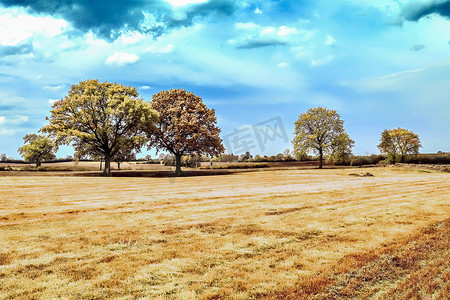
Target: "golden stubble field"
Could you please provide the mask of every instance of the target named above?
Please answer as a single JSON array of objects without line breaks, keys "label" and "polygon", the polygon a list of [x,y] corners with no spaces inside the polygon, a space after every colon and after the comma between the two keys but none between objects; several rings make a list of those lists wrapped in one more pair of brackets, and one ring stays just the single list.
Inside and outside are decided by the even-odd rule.
[{"label": "golden stubble field", "polygon": [[[449,226],[450,198],[450,173],[387,168],[366,169],[289,170],[267,170],[226,175],[176,178],[123,178],[36,176],[0,176],[0,299],[46,299],[50,298],[89,299],[101,298],[138,299],[267,298],[308,298],[328,285],[337,286],[349,278],[346,273],[359,275],[356,269],[362,267],[361,261],[380,266],[375,260],[390,257],[390,264],[395,267],[395,257],[413,257],[409,245],[427,245],[429,250],[416,252],[415,270],[433,262],[434,287],[416,290],[412,295],[439,299],[449,291],[449,266],[448,235],[441,232]],[[372,294],[388,293],[410,277],[407,263],[394,279],[377,279],[377,290],[371,283]],[[355,177],[348,174],[369,170],[375,177]],[[435,253],[422,262],[423,253]],[[439,249],[433,252],[433,242]]]}]

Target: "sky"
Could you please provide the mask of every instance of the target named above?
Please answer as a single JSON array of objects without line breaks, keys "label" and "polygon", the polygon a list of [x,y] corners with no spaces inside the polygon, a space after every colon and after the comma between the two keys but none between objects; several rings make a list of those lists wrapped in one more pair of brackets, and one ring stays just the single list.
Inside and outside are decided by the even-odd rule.
[{"label": "sky", "polygon": [[[355,142],[354,153],[358,155],[378,154],[377,146],[382,130],[403,127],[420,135],[423,153],[450,152],[450,0],[268,0],[115,0],[64,0],[0,0],[0,151],[9,157],[20,158],[17,149],[23,145],[23,136],[28,133],[35,133],[46,124],[53,102],[66,96],[72,84],[89,79],[119,83],[136,87],[141,97],[150,102],[153,94],[174,88],[183,88],[200,96],[209,108],[214,108],[227,152],[238,153],[247,150],[253,154],[274,155],[292,147],[294,124],[300,114],[311,108],[320,106],[336,110],[344,121],[345,130]],[[70,147],[61,147],[58,157],[74,154]],[[144,151],[140,156],[153,152]]]}]

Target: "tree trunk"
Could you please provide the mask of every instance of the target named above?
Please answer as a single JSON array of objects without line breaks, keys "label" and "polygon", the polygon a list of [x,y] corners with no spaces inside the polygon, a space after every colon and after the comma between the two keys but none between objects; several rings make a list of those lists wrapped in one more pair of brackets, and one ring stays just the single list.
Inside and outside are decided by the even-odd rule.
[{"label": "tree trunk", "polygon": [[120,169],[120,164],[122,164],[118,161],[117,163],[118,169],[119,171]]},{"label": "tree trunk", "polygon": [[322,149],[319,149],[319,169],[322,169],[323,167],[323,153]]},{"label": "tree trunk", "polygon": [[40,167],[41,166],[41,162],[40,161],[36,161],[36,168]]},{"label": "tree trunk", "polygon": [[110,168],[111,163],[111,159],[109,155],[108,157],[106,154],[105,159],[105,165],[103,173],[103,176],[112,176],[111,171],[111,166]]},{"label": "tree trunk", "polygon": [[176,162],[176,168],[175,172],[176,176],[180,176],[182,175],[181,166],[181,156],[183,155],[179,154],[175,154]]},{"label": "tree trunk", "polygon": [[101,156],[100,161],[100,170],[102,170],[102,165],[103,159]]}]

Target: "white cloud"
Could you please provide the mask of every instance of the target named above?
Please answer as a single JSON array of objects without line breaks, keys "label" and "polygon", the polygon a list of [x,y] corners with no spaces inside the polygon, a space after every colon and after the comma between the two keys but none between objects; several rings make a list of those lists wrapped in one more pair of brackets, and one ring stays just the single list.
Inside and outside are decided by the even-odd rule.
[{"label": "white cloud", "polygon": [[308,19],[300,19],[298,20],[299,24],[304,25],[309,24],[312,22]]},{"label": "white cloud", "polygon": [[228,40],[228,43],[232,45],[236,45],[240,48],[252,48],[256,46],[285,45],[294,45],[310,40],[313,35],[313,31],[299,30],[294,27],[290,27],[283,25],[278,27],[270,26],[264,26],[250,22],[245,23],[236,23],[234,28],[240,31],[238,38]]},{"label": "white cloud", "polygon": [[61,100],[59,99],[49,99],[48,102],[49,104],[53,105],[55,102]]},{"label": "white cloud", "polygon": [[29,117],[27,116],[19,116],[21,115],[17,116],[13,119],[12,119],[10,123],[13,124],[21,124],[29,121]]},{"label": "white cloud", "polygon": [[289,64],[285,62],[280,62],[282,63],[277,64],[277,67],[282,68],[289,66]]},{"label": "white cloud", "polygon": [[3,116],[0,116],[0,124],[6,124],[17,125],[28,122],[29,121],[29,117],[27,116],[17,115],[12,118],[7,118]]},{"label": "white cloud", "polygon": [[172,44],[168,44],[164,46],[151,46],[147,48],[144,52],[148,53],[157,54],[168,54],[174,51],[175,50],[175,46]]},{"label": "white cloud", "polygon": [[325,45],[329,46],[333,46],[331,47],[335,46],[336,42],[336,40],[331,36],[329,35],[328,34],[325,42]]},{"label": "white cloud", "polygon": [[263,35],[270,35],[276,33],[276,28],[272,27],[268,26],[270,27],[265,27],[261,29],[260,34]]},{"label": "white cloud", "polygon": [[277,34],[281,36],[285,36],[289,35],[296,34],[298,33],[297,29],[294,27],[280,26]]},{"label": "white cloud", "polygon": [[263,11],[262,11],[257,7],[254,12],[256,14],[263,14]]},{"label": "white cloud", "polygon": [[47,85],[41,88],[44,90],[51,91],[57,91],[61,90],[65,88],[65,85],[63,84],[59,85]]},{"label": "white cloud", "polygon": [[120,52],[116,51],[115,53],[107,58],[105,62],[108,65],[124,66],[136,63],[139,59],[139,57],[135,54],[123,52]]},{"label": "white cloud", "polygon": [[326,58],[320,59],[315,59],[311,60],[310,66],[311,65],[313,67],[321,66],[327,64],[331,62],[334,58],[332,55],[328,55]]},{"label": "white cloud", "polygon": [[145,86],[141,86],[140,89],[144,90],[148,90],[152,88],[149,86],[143,85]]},{"label": "white cloud", "polygon": [[10,129],[0,129],[0,135],[3,136],[12,136],[16,134],[17,132],[16,130]]},{"label": "white cloud", "polygon": [[68,24],[65,20],[48,17],[27,15],[25,9],[0,8],[0,44],[12,46],[17,45],[32,37],[42,36],[47,37],[52,37],[60,34],[69,28]]},{"label": "white cloud", "polygon": [[3,105],[10,105],[24,102],[24,98],[15,96],[10,96],[8,93],[0,92],[0,104]]},{"label": "white cloud", "polygon": [[240,23],[235,23],[235,28],[238,29],[248,30],[253,29],[257,29],[261,28],[261,26],[252,22],[248,22],[244,23],[238,22]]},{"label": "white cloud", "polygon": [[147,36],[146,35],[139,32],[133,32],[131,33],[123,34],[119,37],[117,41],[121,42],[124,45],[132,45],[137,43],[147,38]]}]

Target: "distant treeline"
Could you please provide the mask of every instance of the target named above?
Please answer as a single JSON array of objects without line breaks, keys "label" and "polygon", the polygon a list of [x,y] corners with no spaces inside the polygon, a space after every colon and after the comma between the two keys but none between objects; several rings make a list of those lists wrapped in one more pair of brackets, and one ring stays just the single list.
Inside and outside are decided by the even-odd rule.
[{"label": "distant treeline", "polygon": [[[427,154],[409,155],[405,157],[404,163],[413,164],[450,164],[450,153],[441,153],[435,154]],[[388,156],[384,155],[374,155],[367,156],[355,156],[351,159],[349,163],[345,163],[344,165],[358,166],[362,165],[366,165],[387,164],[391,163]]]},{"label": "distant treeline", "polygon": [[[29,162],[25,162],[24,160],[18,160],[10,158],[6,158],[1,160],[0,159],[0,163],[5,163],[24,164],[29,164]],[[58,158],[53,160],[45,161],[45,163],[57,163],[70,162],[74,162],[74,159],[70,157],[71,158]],[[77,161],[93,161],[95,160],[89,159],[81,159]]]},{"label": "distant treeline", "polygon": [[[241,155],[225,154],[212,159],[212,161],[221,162],[239,163],[240,162],[272,162],[295,161],[295,159],[290,155],[279,154],[274,156],[263,156],[255,155],[254,157],[250,155]],[[434,154],[429,154],[407,155],[404,162],[410,164],[450,164],[450,153],[441,152]],[[387,164],[391,163],[388,156],[379,154],[372,154],[374,155],[362,156],[353,156],[347,161],[339,163],[338,165],[346,165],[355,166],[368,165]],[[147,164],[158,164],[162,162],[164,165],[173,166],[175,165],[175,157],[172,155],[166,155],[162,157],[154,159],[148,159],[142,158],[135,160],[135,162]],[[200,162],[209,162],[210,158],[203,156],[199,157],[193,156],[184,156],[182,159],[182,165],[186,167],[194,167],[198,166]],[[44,163],[55,163],[74,162],[74,158],[69,157],[47,161]],[[3,158],[0,163],[29,164],[22,160],[18,160],[10,158]],[[307,156],[300,159],[303,161],[315,161],[319,158],[312,156]],[[96,160],[88,159],[79,159],[80,162],[91,162]]]}]

